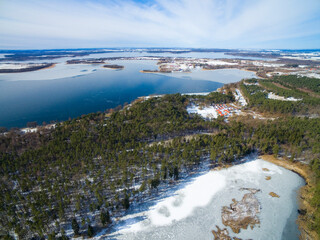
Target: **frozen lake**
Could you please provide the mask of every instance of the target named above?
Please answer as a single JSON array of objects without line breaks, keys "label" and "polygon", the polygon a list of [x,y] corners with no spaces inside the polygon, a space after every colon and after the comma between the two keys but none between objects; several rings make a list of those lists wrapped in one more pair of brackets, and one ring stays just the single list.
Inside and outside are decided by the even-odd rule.
[{"label": "frozen lake", "polygon": [[[255,195],[260,203],[261,208],[258,217],[261,223],[252,229],[249,227],[245,230],[241,229],[240,234],[235,234],[230,227],[226,227],[229,231],[230,237],[237,237],[243,239],[281,239],[288,240],[298,239],[299,233],[298,228],[295,222],[297,218],[297,191],[305,183],[303,179],[295,173],[273,164],[259,159],[253,159],[253,160],[225,169],[217,171],[210,171],[194,178],[190,181],[181,185],[179,189],[160,199],[153,205],[144,209],[142,203],[140,207],[143,211],[125,216],[119,225],[115,225],[114,229],[107,235],[100,234],[96,239],[188,239],[214,239],[212,232],[218,225],[221,229],[226,228],[222,223],[221,214],[221,210],[223,206],[229,206],[234,198],[239,202],[247,191],[240,188],[253,188],[261,190]],[[274,192],[280,196],[279,198],[270,196],[269,192]],[[269,180],[265,179],[268,176],[272,178]]]}]

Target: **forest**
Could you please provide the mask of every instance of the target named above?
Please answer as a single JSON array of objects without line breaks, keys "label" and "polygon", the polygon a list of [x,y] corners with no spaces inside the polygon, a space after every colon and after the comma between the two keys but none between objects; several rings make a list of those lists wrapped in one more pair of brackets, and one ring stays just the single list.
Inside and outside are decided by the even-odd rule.
[{"label": "forest", "polygon": [[[246,85],[242,83],[223,86],[224,93],[214,92],[206,96],[173,94],[136,101],[118,110],[90,114],[57,124],[55,129],[39,128],[38,132],[23,134],[15,128],[0,135],[0,194],[0,238],[12,240],[15,233],[20,239],[68,239],[66,232],[72,228],[73,236],[92,237],[100,230],[113,224],[119,216],[123,215],[133,202],[142,202],[152,197],[160,188],[177,184],[179,180],[198,168],[202,161],[209,160],[212,167],[234,164],[243,157],[252,152],[282,156],[291,156],[291,162],[300,159],[309,159],[309,165],[313,172],[312,178],[316,187],[312,190],[313,198],[311,203],[317,211],[308,214],[310,221],[309,228],[320,233],[320,117],[309,117],[310,112],[315,113],[319,103],[317,98],[299,90],[300,84],[289,81],[292,88],[284,89],[273,84],[279,81],[285,82],[286,78],[276,78],[272,80],[259,80],[259,85]],[[238,86],[250,104],[247,108],[271,114],[280,113],[279,117],[274,120],[262,120],[249,117],[236,117],[226,121],[221,117],[211,121],[206,121],[198,115],[189,115],[185,108],[192,102],[211,104],[230,103],[236,101],[231,91]],[[304,98],[301,102],[285,102],[265,98],[268,88],[280,95]],[[310,83],[303,88],[315,91],[314,84]],[[246,82],[257,83],[256,79]],[[300,110],[303,105],[307,110]]]},{"label": "forest", "polygon": [[[299,81],[301,77],[295,76],[281,76],[266,80],[262,79],[258,81],[258,84],[254,84],[246,85],[242,83],[240,86],[240,88],[244,95],[249,101],[249,106],[255,110],[262,112],[267,112],[275,114],[281,114],[299,116],[308,116],[311,114],[320,114],[320,107],[319,109],[320,102],[320,95],[317,95],[317,93],[310,90],[308,91],[303,91],[293,86],[295,81]],[[292,97],[298,99],[298,101],[281,101],[273,99],[268,99],[267,96],[270,92],[274,93],[277,95],[282,96],[287,98]],[[310,83],[303,89],[312,88],[311,86],[317,85],[312,82],[320,82],[310,77]],[[255,78],[250,80],[246,80],[246,82],[253,83],[257,81]],[[286,81],[290,81],[290,86],[285,84]]]}]

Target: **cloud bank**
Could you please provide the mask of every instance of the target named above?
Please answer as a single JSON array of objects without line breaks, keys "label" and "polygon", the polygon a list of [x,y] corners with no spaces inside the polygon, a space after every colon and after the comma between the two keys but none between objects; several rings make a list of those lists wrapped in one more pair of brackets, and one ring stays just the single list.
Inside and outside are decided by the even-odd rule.
[{"label": "cloud bank", "polygon": [[320,0],[200,0],[153,0],[135,1],[113,0],[49,0],[0,0],[0,49],[53,48],[104,47],[198,47],[221,48],[320,48]]}]

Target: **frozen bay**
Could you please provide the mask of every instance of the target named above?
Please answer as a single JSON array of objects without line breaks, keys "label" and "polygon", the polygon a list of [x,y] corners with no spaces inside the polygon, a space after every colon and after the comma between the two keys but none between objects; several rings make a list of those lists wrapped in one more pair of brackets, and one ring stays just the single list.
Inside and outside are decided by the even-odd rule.
[{"label": "frozen bay", "polygon": [[[145,211],[131,215],[125,216],[124,224],[115,228],[110,234],[100,236],[97,238],[126,239],[213,239],[212,230],[216,230],[216,226],[224,228],[221,217],[221,210],[223,206],[228,206],[232,203],[232,199],[241,200],[246,191],[241,188],[253,188],[261,190],[256,195],[261,207],[258,217],[261,223],[252,229],[250,227],[246,230],[242,229],[239,234],[234,234],[229,226],[227,228],[231,237],[236,237],[244,239],[298,239],[299,233],[298,228],[295,222],[297,218],[297,192],[300,187],[304,185],[304,180],[295,173],[273,164],[259,159],[255,159],[226,169],[215,171],[210,171],[201,175],[196,177],[168,196],[164,198],[159,199],[155,204]],[[274,192],[280,196],[279,198],[270,196],[269,192]],[[265,179],[268,176],[272,178],[269,180]]]}]

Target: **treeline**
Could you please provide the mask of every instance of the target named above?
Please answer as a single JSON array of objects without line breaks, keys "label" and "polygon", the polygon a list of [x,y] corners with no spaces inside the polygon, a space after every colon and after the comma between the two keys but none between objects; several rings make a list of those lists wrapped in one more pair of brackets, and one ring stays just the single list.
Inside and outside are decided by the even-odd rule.
[{"label": "treeline", "polygon": [[226,93],[224,94],[220,92],[212,92],[207,95],[196,95],[192,96],[192,101],[194,101],[198,103],[210,104],[214,103],[215,104],[224,104],[234,102],[235,100],[234,96],[229,88],[227,88],[226,91]]}]

